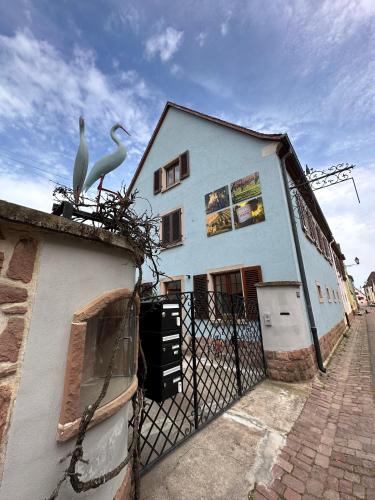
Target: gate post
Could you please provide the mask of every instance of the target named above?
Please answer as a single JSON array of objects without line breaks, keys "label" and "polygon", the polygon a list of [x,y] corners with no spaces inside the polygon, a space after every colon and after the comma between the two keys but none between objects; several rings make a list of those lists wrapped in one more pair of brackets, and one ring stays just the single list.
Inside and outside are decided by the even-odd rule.
[{"label": "gate post", "polygon": [[242,382],[241,377],[240,364],[238,344],[237,327],[235,311],[233,299],[233,297],[231,294],[231,310],[232,320],[233,334],[232,339],[234,346],[235,355],[236,373],[238,392],[239,396],[242,396]]},{"label": "gate post", "polygon": [[196,351],[196,343],[195,320],[195,311],[194,296],[194,292],[190,292],[190,311],[191,327],[192,349],[193,373],[193,393],[194,415],[194,421],[195,429],[198,429],[199,424],[198,417],[198,406],[197,383],[197,374]]}]

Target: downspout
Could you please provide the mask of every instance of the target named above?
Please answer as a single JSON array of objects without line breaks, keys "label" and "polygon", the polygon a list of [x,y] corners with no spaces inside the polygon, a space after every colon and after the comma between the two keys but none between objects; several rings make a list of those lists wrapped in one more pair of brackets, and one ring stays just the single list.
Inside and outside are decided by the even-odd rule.
[{"label": "downspout", "polygon": [[285,161],[288,156],[293,155],[288,144],[288,149],[284,155],[280,157],[283,180],[285,190],[287,199],[288,209],[292,227],[293,236],[301,278],[302,286],[305,298],[307,312],[316,355],[318,367],[321,372],[326,373],[326,369],[323,364],[319,340],[313,311],[310,297],[302,254],[297,227],[294,215],[294,211],[288,181]]}]

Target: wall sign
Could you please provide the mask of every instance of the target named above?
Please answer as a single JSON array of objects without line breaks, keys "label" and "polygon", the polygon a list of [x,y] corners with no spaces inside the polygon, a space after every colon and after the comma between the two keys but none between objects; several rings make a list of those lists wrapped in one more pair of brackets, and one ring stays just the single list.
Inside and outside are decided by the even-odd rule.
[{"label": "wall sign", "polygon": [[231,184],[231,188],[232,202],[234,204],[239,203],[253,197],[261,195],[261,189],[259,177],[259,172],[254,173],[236,181]]},{"label": "wall sign", "polygon": [[218,210],[224,209],[230,205],[228,185],[223,187],[205,195],[205,202],[206,214],[209,214]]},{"label": "wall sign", "polygon": [[211,236],[232,230],[232,224],[230,208],[228,208],[206,216],[206,224],[207,236]]},{"label": "wall sign", "polygon": [[[233,228],[231,211],[233,214],[234,228],[237,229],[261,222],[265,220],[263,201],[261,195],[261,186],[258,172],[257,171],[230,184],[231,202],[230,201],[228,186],[225,186],[205,195],[206,227],[207,236],[211,236],[229,231]],[[232,202],[232,208],[229,207]]]},{"label": "wall sign", "polygon": [[258,197],[241,203],[234,206],[233,209],[234,220],[235,228],[237,229],[260,222],[265,221],[264,209],[262,197]]}]

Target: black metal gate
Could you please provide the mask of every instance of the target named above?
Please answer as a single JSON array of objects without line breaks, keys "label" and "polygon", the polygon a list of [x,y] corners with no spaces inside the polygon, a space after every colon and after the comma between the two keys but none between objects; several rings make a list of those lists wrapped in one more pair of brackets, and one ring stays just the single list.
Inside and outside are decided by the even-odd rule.
[{"label": "black metal gate", "polygon": [[146,399],[141,435],[141,463],[144,470],[152,465],[159,459],[233,404],[244,394],[265,378],[265,365],[259,316],[257,305],[246,306],[243,298],[215,292],[203,293],[188,292],[156,297],[151,299],[160,302],[169,301],[179,302],[182,325],[182,392],[161,403]]}]

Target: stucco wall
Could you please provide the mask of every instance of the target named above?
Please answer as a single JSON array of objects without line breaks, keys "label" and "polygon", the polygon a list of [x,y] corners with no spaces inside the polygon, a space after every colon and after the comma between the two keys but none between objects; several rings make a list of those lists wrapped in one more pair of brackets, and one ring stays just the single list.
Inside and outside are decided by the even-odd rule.
[{"label": "stucco wall", "polygon": [[[307,347],[311,345],[311,335],[305,317],[305,307],[302,289],[300,285],[284,286],[267,286],[257,287],[257,292],[258,298],[264,350],[267,351],[292,351],[298,349]],[[270,319],[271,324],[267,324],[266,317]]]},{"label": "stucco wall", "polygon": [[[253,138],[172,108],[166,117],[135,185],[141,196],[149,200],[156,215],[181,206],[183,213],[183,229],[184,245],[163,251],[161,255],[160,269],[170,275],[192,275],[204,273],[211,269],[237,265],[261,265],[265,281],[298,279],[294,249],[292,245],[290,226],[287,222],[287,209],[285,195],[282,189],[282,181],[278,158],[275,153],[275,144]],[[204,195],[256,171],[259,171],[266,221],[208,238],[206,234],[205,206]],[[190,166],[190,176],[182,181],[180,185],[163,193],[153,195],[153,172],[186,150],[189,150]],[[192,291],[193,279],[185,277],[185,291]],[[151,273],[145,267],[144,274],[144,281],[151,281]],[[140,201],[137,206],[139,210],[147,208],[147,204]]]},{"label": "stucco wall", "polygon": [[[319,337],[324,335],[344,319],[344,307],[340,296],[340,301],[336,301],[328,302],[326,287],[335,290],[335,295],[340,288],[333,263],[332,266],[317,248],[306,236],[302,229],[300,221],[297,218],[297,226],[301,249],[303,257],[308,287],[312,306]],[[324,298],[324,302],[320,303],[316,283],[320,283]]]},{"label": "stucco wall", "polygon": [[[0,500],[24,500],[28,498],[45,498],[50,495],[67,464],[58,462],[71,451],[73,440],[59,445],[56,440],[56,432],[60,414],[70,327],[74,312],[102,293],[114,288],[134,286],[134,268],[128,254],[121,249],[90,241],[59,234],[45,233],[37,235],[40,242],[37,283],[33,301],[31,321],[25,347],[24,359],[20,374],[20,385],[10,423],[2,486],[0,492]],[[90,463],[81,467],[84,479],[111,469],[123,459],[126,452],[128,407],[126,406],[113,416],[89,430],[85,444],[85,454]],[[124,477],[124,472],[104,486],[80,495],[79,498],[110,499],[114,497]],[[66,500],[78,497],[67,484],[59,494],[59,499]]]}]

